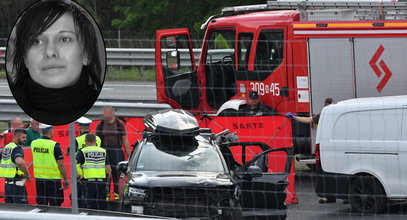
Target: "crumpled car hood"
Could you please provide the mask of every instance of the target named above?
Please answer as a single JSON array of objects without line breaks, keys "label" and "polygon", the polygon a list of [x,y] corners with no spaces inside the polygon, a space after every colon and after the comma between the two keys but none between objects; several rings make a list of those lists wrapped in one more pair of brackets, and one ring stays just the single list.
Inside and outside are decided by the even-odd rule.
[{"label": "crumpled car hood", "polygon": [[136,172],[132,174],[132,179],[128,182],[132,186],[145,187],[149,188],[156,187],[211,187],[232,186],[233,184],[230,176],[226,174],[223,174],[211,172],[181,172],[167,171],[163,172],[149,171],[144,172]]}]

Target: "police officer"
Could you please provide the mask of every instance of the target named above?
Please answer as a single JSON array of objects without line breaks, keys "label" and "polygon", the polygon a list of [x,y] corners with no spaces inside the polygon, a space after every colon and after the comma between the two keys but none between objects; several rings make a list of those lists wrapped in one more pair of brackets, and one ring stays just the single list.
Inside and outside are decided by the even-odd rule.
[{"label": "police officer", "polygon": [[272,108],[268,106],[261,103],[259,95],[257,91],[250,91],[248,95],[248,105],[245,106],[241,109],[239,110],[241,111],[247,116],[261,116],[272,115],[276,115],[276,111]]},{"label": "police officer", "polygon": [[[85,117],[81,117],[76,121],[78,125],[78,127],[80,134],[81,135],[76,138],[76,152],[80,149],[86,146],[85,140],[85,136],[89,133],[90,133],[90,125],[92,122],[93,121]],[[96,138],[96,146],[101,146],[101,140],[97,135]]]},{"label": "police officer", "polygon": [[24,154],[23,150],[21,146],[25,143],[26,139],[26,131],[23,129],[15,129],[13,136],[13,141],[6,145],[3,150],[1,154],[0,171],[0,177],[6,178],[5,183],[5,203],[14,203],[27,204],[27,195],[25,185],[25,180],[30,181],[30,175],[26,167],[24,159]]},{"label": "police officer", "polygon": [[85,139],[86,147],[82,148],[77,152],[76,157],[77,163],[81,165],[83,175],[81,178],[84,184],[84,197],[86,208],[93,209],[106,209],[106,202],[105,197],[107,189],[106,188],[109,177],[111,173],[111,168],[109,163],[106,157],[106,150],[96,145],[96,135],[91,133],[87,133]]},{"label": "police officer", "polygon": [[[85,137],[89,132],[90,134],[90,125],[93,121],[85,117],[81,117],[75,122],[77,122],[79,133],[80,131],[80,136],[76,137],[75,142],[75,153],[77,153],[79,149],[86,147],[85,138]],[[83,201],[83,196],[84,196],[82,192],[83,190],[83,185],[81,181],[78,181],[78,186],[77,190],[78,194],[78,206],[81,208],[87,207],[86,206]],[[80,168],[80,164],[77,164],[77,170],[78,176],[83,176],[82,169]],[[100,138],[96,136],[96,146],[101,146],[101,140]],[[67,153],[69,156],[69,147]]]},{"label": "police officer", "polygon": [[[33,156],[34,176],[36,179],[36,188],[37,196],[36,201],[38,205],[60,206],[64,200],[63,190],[68,188],[69,182],[60,145],[51,139],[54,134],[54,129],[52,125],[41,124],[42,138],[35,140],[31,143],[31,147]],[[61,178],[63,178],[63,186],[61,183]]]}]

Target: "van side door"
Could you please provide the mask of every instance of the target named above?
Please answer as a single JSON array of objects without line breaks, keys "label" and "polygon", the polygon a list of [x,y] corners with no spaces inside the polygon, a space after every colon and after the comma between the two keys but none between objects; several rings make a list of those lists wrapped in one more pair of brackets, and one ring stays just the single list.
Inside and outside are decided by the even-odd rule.
[{"label": "van side door", "polygon": [[[406,166],[407,168],[407,106],[406,104],[403,108],[402,124],[401,133],[401,141],[399,142],[398,149],[399,159],[400,169],[403,170]],[[404,196],[407,196],[407,173],[405,172],[400,172],[400,178],[401,188],[402,188],[404,192]]]}]

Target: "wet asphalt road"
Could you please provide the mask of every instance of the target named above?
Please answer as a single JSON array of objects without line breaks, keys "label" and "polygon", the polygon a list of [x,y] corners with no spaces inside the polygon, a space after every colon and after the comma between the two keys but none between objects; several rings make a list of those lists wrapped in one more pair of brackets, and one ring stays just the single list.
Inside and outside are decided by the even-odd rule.
[{"label": "wet asphalt road", "polygon": [[294,220],[301,219],[318,219],[341,220],[345,219],[358,220],[372,219],[376,220],[389,219],[407,219],[407,202],[399,203],[394,203],[388,206],[388,209],[384,212],[379,214],[361,215],[361,214],[352,212],[349,204],[343,204],[343,200],[339,200],[335,203],[319,204],[319,198],[315,193],[315,184],[313,176],[314,174],[310,171],[297,171],[296,176],[296,190],[299,202],[298,204],[290,204],[288,205],[287,219]]}]

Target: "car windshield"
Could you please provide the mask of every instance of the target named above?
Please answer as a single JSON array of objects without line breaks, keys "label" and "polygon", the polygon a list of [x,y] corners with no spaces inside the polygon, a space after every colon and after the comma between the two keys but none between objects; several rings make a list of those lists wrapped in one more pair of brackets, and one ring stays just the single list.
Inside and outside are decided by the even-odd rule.
[{"label": "car windshield", "polygon": [[225,172],[219,153],[213,146],[207,145],[188,148],[169,148],[159,149],[154,143],[147,143],[143,148],[137,162],[136,171],[192,171],[215,172]]}]

